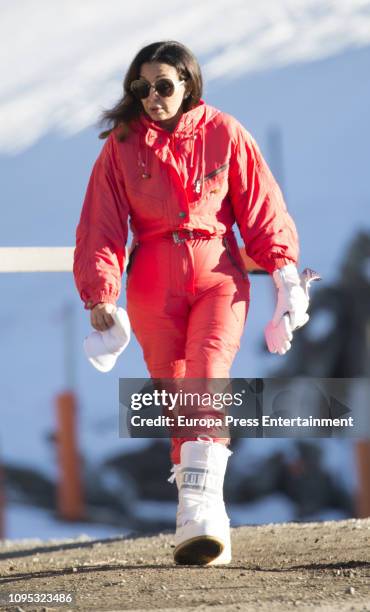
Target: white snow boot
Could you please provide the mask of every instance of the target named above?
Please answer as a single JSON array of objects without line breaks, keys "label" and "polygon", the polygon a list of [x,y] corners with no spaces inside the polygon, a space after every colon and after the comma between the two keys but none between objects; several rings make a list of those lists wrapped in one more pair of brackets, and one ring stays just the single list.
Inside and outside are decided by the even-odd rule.
[{"label": "white snow boot", "polygon": [[174,559],[177,564],[198,565],[218,565],[231,563],[231,549],[229,519],[226,513],[223,497],[223,486],[228,457],[232,454],[225,445],[210,440],[205,441],[200,439],[183,443],[181,447],[181,461],[179,465],[173,466],[174,475],[172,479],[176,478],[179,496],[176,525]]}]

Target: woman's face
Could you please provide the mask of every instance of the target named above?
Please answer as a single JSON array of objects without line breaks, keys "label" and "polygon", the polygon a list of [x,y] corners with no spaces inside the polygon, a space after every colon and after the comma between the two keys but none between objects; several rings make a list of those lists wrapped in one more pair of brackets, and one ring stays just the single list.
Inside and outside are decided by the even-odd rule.
[{"label": "woman's face", "polygon": [[[184,97],[186,93],[186,83],[176,86],[174,93],[169,97],[162,97],[151,87],[149,96],[141,101],[144,109],[151,119],[163,123],[163,127],[171,128],[175,126],[178,119],[182,113],[182,105]],[[140,68],[140,76],[153,85],[158,78],[169,78],[176,84],[180,82],[176,68],[168,64],[157,62],[145,63]]]}]

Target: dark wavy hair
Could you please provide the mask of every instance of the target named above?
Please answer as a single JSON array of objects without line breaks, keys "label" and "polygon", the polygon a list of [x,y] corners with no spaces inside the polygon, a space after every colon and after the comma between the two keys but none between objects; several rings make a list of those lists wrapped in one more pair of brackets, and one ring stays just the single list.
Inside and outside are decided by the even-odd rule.
[{"label": "dark wavy hair", "polygon": [[141,66],[145,63],[158,62],[167,64],[176,68],[180,80],[187,80],[189,96],[183,100],[183,111],[185,112],[198,105],[202,95],[203,85],[201,71],[198,61],[190,50],[180,43],[175,41],[163,41],[153,43],[142,48],[136,55],[128,69],[123,82],[123,95],[113,108],[103,112],[99,121],[99,127],[108,124],[109,128],[99,134],[99,138],[104,139],[119,125],[122,129],[117,133],[118,140],[124,140],[128,133],[131,122],[138,118],[143,111],[142,103],[134,97],[130,90],[130,83],[139,78]]}]

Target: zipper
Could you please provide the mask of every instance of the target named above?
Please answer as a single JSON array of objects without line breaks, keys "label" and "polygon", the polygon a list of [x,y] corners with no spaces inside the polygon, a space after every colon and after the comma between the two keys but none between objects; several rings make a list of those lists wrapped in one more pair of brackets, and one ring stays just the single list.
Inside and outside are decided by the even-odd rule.
[{"label": "zipper", "polygon": [[212,178],[227,168],[228,164],[229,163],[226,163],[224,164],[218,168],[206,175],[203,180],[205,181],[209,179],[210,178]]},{"label": "zipper", "polygon": [[[212,178],[218,174],[223,171],[228,167],[228,163],[224,164],[218,168],[217,168],[208,174],[204,176],[203,181],[204,182],[209,179]],[[197,179],[194,184],[196,193],[199,193],[200,191],[201,184],[202,180],[201,179]]]}]

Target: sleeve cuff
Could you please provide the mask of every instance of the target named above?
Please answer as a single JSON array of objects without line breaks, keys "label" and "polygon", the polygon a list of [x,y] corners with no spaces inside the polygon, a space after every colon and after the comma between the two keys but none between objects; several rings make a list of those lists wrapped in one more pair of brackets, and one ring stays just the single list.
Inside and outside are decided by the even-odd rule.
[{"label": "sleeve cuff", "polygon": [[292,264],[296,266],[297,266],[297,261],[287,258],[275,258],[269,262],[266,266],[266,268],[270,274],[272,274],[277,270],[287,265]]},{"label": "sleeve cuff", "polygon": [[113,304],[115,305],[118,298],[119,297],[108,293],[103,293],[103,292],[93,297],[95,298],[84,299],[84,309],[87,310],[92,310],[97,304],[102,303],[108,303]]}]

